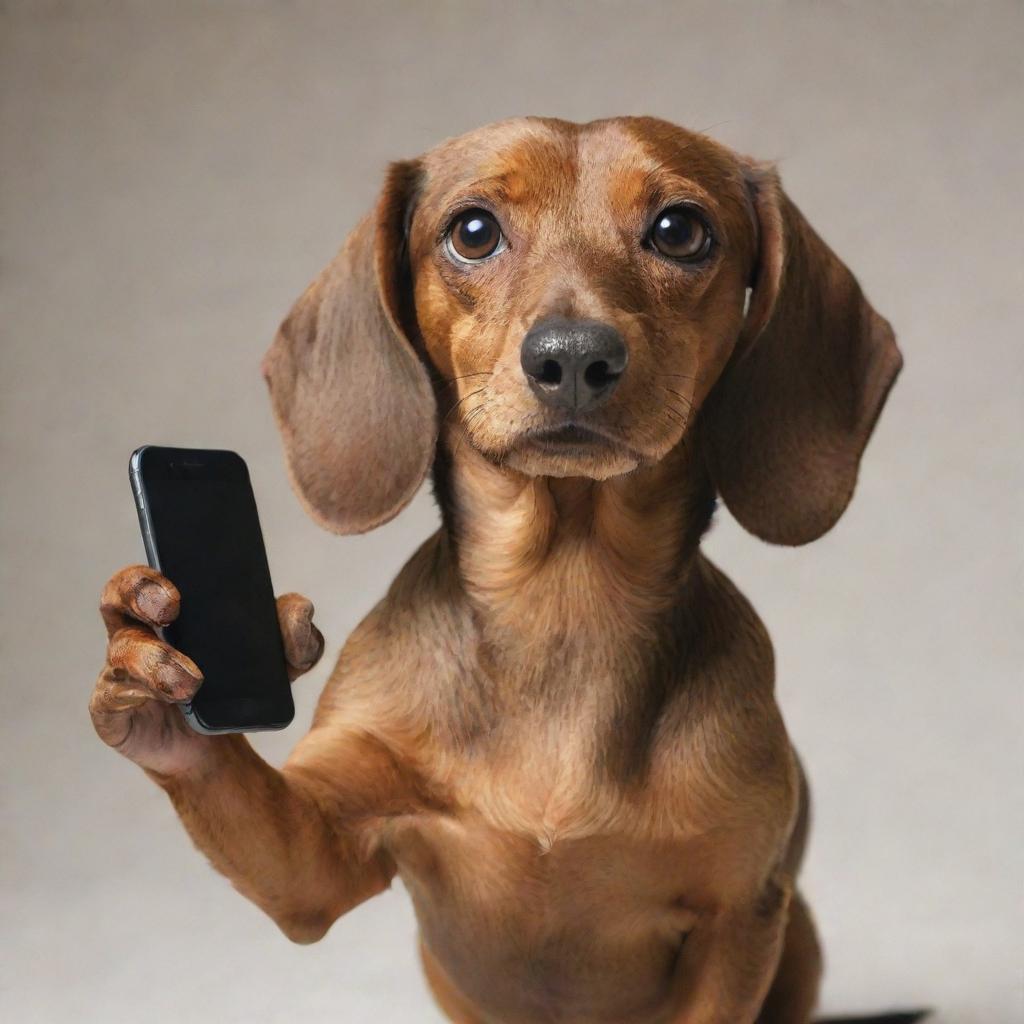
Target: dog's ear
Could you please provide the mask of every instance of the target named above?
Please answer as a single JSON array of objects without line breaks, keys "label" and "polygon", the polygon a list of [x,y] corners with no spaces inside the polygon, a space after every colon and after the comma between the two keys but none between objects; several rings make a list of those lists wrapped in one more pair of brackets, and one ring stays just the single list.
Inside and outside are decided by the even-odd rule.
[{"label": "dog's ear", "polygon": [[408,273],[405,256],[405,227],[419,178],[418,163],[392,164],[374,212],[356,227],[337,256],[307,289],[286,318],[262,363],[293,484],[311,517],[331,531],[348,534],[367,531],[393,518],[413,498],[429,467],[436,440],[436,406],[428,376],[403,327],[403,317],[409,314]]},{"label": "dog's ear", "polygon": [[797,545],[817,539],[836,523],[851,499],[862,453],[902,362],[890,325],[870,307],[853,275],[813,230],[794,204],[786,197],[772,168],[750,167],[748,179],[758,224],[759,252],[746,320],[735,354],[709,398],[706,418],[709,468],[721,496],[737,520],[749,531],[768,542]]}]

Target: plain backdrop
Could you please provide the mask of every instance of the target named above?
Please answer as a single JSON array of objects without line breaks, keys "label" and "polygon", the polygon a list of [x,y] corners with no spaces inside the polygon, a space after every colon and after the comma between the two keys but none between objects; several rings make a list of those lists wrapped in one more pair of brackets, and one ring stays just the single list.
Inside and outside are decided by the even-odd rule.
[{"label": "plain backdrop", "polygon": [[536,112],[581,120],[618,113],[660,114],[779,165],[789,193],[859,276],[874,303],[895,325],[907,364],[866,454],[858,494],[836,530],[805,550],[770,549],[721,514],[706,547],[762,613],[777,646],[780,702],[810,775],[817,812],[804,882],[827,946],[827,1010],[931,1004],[942,1022],[999,1024],[1022,1019],[1022,529],[1021,223],[1024,11],[1020,4],[884,3],[24,3],[2,4],[2,255],[0,367],[2,878],[0,1017],[11,1022],[436,1022],[415,959],[415,926],[402,885],[343,918],[316,947],[293,947],[194,852],[162,793],[94,737],[85,708],[105,647],[96,600],[109,573],[142,555],[125,469],[130,451],[144,441],[237,448],[251,465],[276,585],[312,596],[329,645],[322,667],[297,685],[298,719],[286,733],[254,740],[275,761],[301,734],[338,647],[438,518],[426,492],[394,523],[366,537],[335,539],[308,522],[289,489],[258,363],[282,315],[372,201],[385,163],[500,116]]}]

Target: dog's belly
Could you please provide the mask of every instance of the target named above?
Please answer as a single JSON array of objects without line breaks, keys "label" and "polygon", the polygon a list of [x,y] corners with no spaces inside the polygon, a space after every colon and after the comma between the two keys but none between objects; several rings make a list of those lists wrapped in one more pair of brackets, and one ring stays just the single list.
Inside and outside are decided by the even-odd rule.
[{"label": "dog's belly", "polygon": [[677,988],[675,967],[694,914],[684,906],[687,879],[678,866],[686,861],[678,844],[639,843],[624,837],[595,836],[555,843],[549,850],[527,837],[511,835],[478,822],[471,824],[441,814],[399,819],[390,826],[384,840],[414,901],[424,943],[456,988],[480,1010],[484,1020],[498,1024],[536,1024],[542,1020],[567,1024],[657,1024],[670,1018]]}]

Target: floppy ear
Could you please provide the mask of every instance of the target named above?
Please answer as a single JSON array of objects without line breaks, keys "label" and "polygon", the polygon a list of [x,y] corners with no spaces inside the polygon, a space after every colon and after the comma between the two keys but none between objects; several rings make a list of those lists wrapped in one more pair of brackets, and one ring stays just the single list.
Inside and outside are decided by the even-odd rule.
[{"label": "floppy ear", "polygon": [[337,533],[363,533],[391,519],[407,504],[422,483],[433,455],[436,433],[436,406],[427,372],[402,328],[403,297],[408,298],[408,271],[404,263],[405,221],[419,173],[418,163],[392,164],[375,210],[356,227],[337,256],[305,292],[283,322],[263,364],[292,482],[306,509],[319,524]]},{"label": "floppy ear", "polygon": [[890,325],[871,308],[852,274],[820,238],[783,192],[773,169],[752,168],[749,179],[759,227],[759,256],[746,322],[735,354],[709,397],[707,423],[708,463],[715,485],[732,514],[748,530],[768,542],[796,545],[815,540],[833,526],[849,503],[855,485],[860,457],[902,362]]}]

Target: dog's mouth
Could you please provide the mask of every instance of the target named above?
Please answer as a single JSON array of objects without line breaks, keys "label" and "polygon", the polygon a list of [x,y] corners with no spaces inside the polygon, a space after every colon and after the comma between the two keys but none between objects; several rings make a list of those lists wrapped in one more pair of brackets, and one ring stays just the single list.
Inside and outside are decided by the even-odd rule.
[{"label": "dog's mouth", "polygon": [[590,427],[575,423],[568,423],[557,426],[529,430],[520,440],[535,447],[565,455],[571,454],[576,450],[591,453],[598,447],[606,447],[614,443],[608,436]]},{"label": "dog's mouth", "polygon": [[532,427],[519,434],[503,461],[530,475],[555,476],[581,476],[600,479],[632,470],[643,462],[643,457],[629,446],[616,434],[599,426],[570,420],[559,424]]},{"label": "dog's mouth", "polygon": [[604,418],[575,415],[542,418],[534,412],[525,416],[524,421],[504,437],[493,438],[486,433],[481,436],[473,428],[476,424],[467,425],[466,436],[469,446],[495,465],[511,469],[529,476],[582,477],[600,480],[630,472],[657,459],[631,443],[630,432],[619,422],[605,422]]}]

